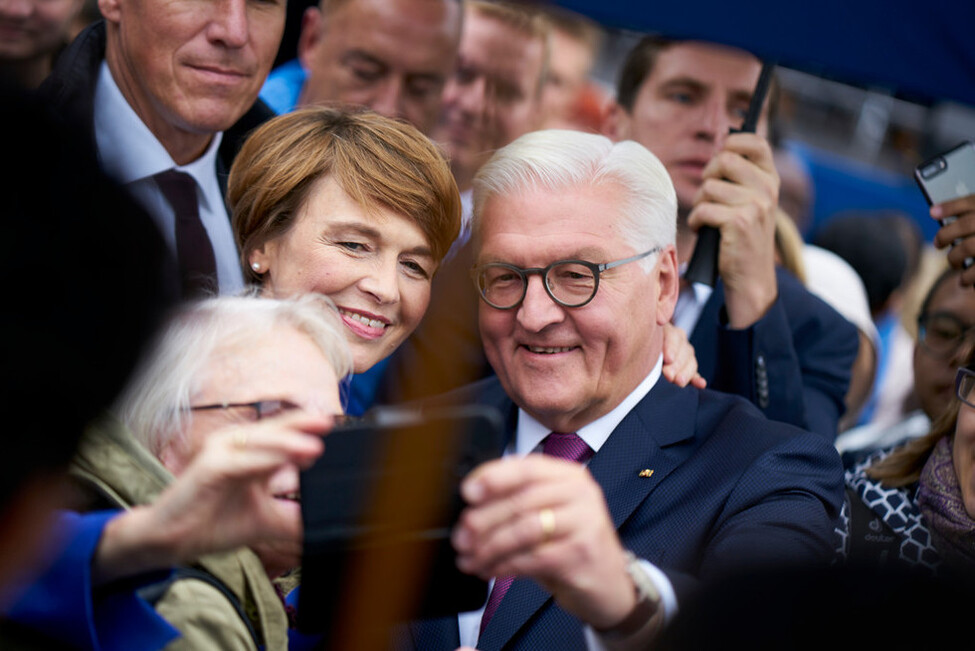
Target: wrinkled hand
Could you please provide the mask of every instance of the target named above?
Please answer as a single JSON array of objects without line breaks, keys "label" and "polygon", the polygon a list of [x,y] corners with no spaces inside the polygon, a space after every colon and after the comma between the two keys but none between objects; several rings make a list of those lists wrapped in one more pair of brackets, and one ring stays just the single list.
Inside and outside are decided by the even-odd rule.
[{"label": "wrinkled hand", "polygon": [[[953,268],[964,269],[964,261],[970,257],[975,257],[975,198],[975,194],[968,196],[932,206],[930,212],[931,216],[936,219],[944,219],[948,217],[958,217],[952,223],[942,226],[936,234],[933,241],[934,245],[938,248],[951,247],[946,257]],[[960,278],[963,285],[975,285],[975,265],[973,267],[963,271]]]},{"label": "wrinkled hand", "polygon": [[705,225],[719,228],[721,234],[719,269],[726,291],[725,303],[730,327],[740,329],[750,327],[763,316],[778,296],[775,272],[775,218],[780,182],[773,160],[771,148],[765,139],[753,133],[737,133],[728,136],[722,149],[703,170],[704,182],[694,198],[694,206],[688,218],[688,225],[695,230]]},{"label": "wrinkled hand", "polygon": [[686,334],[682,329],[668,322],[663,329],[663,360],[662,373],[665,379],[680,387],[684,387],[689,384],[702,389],[706,387],[707,381],[698,372],[698,365],[694,347],[690,343]]},{"label": "wrinkled hand", "polygon": [[[452,538],[458,557],[457,564],[462,571],[485,578],[508,575],[529,576],[551,594],[563,609],[596,628],[607,628],[621,622],[635,605],[634,587],[625,569],[625,555],[614,528],[601,489],[583,465],[539,454],[519,458],[509,457],[485,463],[473,471],[462,483],[462,494],[469,505],[463,512]],[[546,535],[541,511],[551,510],[553,530]]]},{"label": "wrinkled hand", "polygon": [[159,569],[190,562],[206,554],[247,546],[263,547],[284,570],[296,565],[300,556],[302,531],[300,506],[297,502],[274,497],[272,483],[275,477],[292,474],[292,485],[285,490],[297,490],[297,468],[306,468],[325,450],[321,435],[332,427],[329,419],[302,413],[287,413],[277,417],[226,428],[209,435],[187,468],[163,491],[152,505],[135,508],[108,523],[97,551],[95,562],[98,578],[103,581],[152,569]]}]

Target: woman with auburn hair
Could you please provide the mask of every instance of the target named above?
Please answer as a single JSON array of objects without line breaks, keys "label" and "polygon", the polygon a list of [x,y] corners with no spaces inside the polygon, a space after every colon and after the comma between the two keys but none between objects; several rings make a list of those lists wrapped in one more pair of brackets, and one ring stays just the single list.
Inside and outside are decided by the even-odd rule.
[{"label": "woman with auburn hair", "polygon": [[384,117],[370,111],[312,107],[281,115],[265,123],[248,137],[231,170],[227,196],[245,275],[271,297],[313,292],[329,296],[337,304],[354,357],[354,377],[349,413],[359,415],[372,404],[370,381],[378,378],[384,361],[417,327],[430,301],[431,281],[460,228],[460,196],[446,160],[436,145],[408,123]]}]

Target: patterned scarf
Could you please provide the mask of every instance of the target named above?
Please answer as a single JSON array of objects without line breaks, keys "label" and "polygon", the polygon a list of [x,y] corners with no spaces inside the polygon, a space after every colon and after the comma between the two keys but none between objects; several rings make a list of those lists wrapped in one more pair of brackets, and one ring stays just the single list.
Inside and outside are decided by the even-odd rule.
[{"label": "patterned scarf", "polygon": [[918,504],[923,515],[930,527],[933,543],[946,561],[959,566],[975,567],[975,521],[966,511],[953,464],[951,443],[947,435],[938,442],[922,470],[918,494]]}]

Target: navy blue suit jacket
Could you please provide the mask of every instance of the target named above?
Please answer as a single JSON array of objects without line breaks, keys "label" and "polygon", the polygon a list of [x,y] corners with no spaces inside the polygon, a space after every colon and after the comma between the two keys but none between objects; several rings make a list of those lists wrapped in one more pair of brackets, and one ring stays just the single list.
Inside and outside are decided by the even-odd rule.
[{"label": "navy blue suit jacket", "polygon": [[[802,566],[829,562],[833,552],[833,529],[843,497],[842,465],[835,449],[825,438],[765,418],[753,405],[738,397],[707,390],[678,388],[662,378],[645,398],[622,420],[588,466],[602,489],[623,546],[667,572],[681,600],[698,581],[724,576],[729,572],[778,563]],[[516,579],[480,640],[477,648],[584,649],[585,645],[581,622],[559,608],[544,590],[530,579]],[[403,648],[455,650],[459,643],[456,616],[414,623],[398,642]],[[499,407],[512,433],[518,412],[494,377],[454,394],[478,397],[473,401]],[[650,478],[639,477],[644,469],[653,470]]]},{"label": "navy blue suit jacket", "polygon": [[710,388],[740,395],[759,407],[768,418],[789,423],[819,434],[831,441],[836,440],[838,420],[844,412],[852,365],[857,354],[859,342],[856,327],[823,301],[809,292],[796,278],[782,268],[777,268],[778,297],[764,317],[747,330],[731,330],[726,325],[724,286],[720,279],[705,306],[689,339],[695,349],[701,375],[708,379]]}]

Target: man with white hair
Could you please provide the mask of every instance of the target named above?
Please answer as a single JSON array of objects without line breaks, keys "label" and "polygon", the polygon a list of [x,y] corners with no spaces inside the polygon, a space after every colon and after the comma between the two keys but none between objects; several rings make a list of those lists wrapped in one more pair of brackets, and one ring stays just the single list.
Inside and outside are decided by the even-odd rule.
[{"label": "man with white hair", "polygon": [[694,583],[759,567],[826,564],[832,556],[831,530],[842,500],[842,470],[836,450],[822,437],[768,419],[741,397],[689,387],[682,389],[661,378],[664,333],[677,301],[679,280],[675,243],[677,203],[673,186],[661,162],[637,142],[613,143],[603,136],[568,131],[540,131],[525,135],[501,150],[479,171],[474,183],[474,279],[480,298],[479,323],[485,350],[496,376],[462,390],[454,398],[496,406],[503,414],[509,441],[504,457],[475,469],[461,487],[468,506],[452,536],[461,570],[495,580],[483,610],[414,624],[410,631],[416,649],[454,648],[459,644],[484,649],[647,648]]}]

